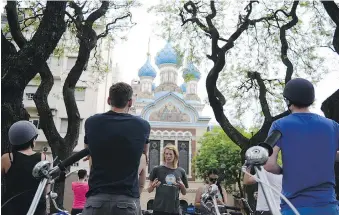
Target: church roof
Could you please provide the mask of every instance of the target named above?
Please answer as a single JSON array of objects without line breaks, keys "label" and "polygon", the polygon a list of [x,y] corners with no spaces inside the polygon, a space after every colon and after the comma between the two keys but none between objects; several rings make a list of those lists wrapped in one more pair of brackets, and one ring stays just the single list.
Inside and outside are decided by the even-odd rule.
[{"label": "church roof", "polygon": [[163,49],[159,51],[155,58],[155,62],[157,66],[159,66],[163,64],[178,64],[178,56],[176,52],[170,43],[171,42],[167,42],[167,43]]},{"label": "church roof", "polygon": [[148,58],[144,65],[139,69],[138,76],[141,77],[150,77],[155,78],[156,76],[156,72],[154,68],[152,66],[150,62],[149,58]]},{"label": "church roof", "polygon": [[185,79],[190,77],[190,76],[195,79],[199,80],[201,76],[201,74],[197,68],[196,68],[192,62],[189,62],[185,67],[183,70],[183,78]]}]

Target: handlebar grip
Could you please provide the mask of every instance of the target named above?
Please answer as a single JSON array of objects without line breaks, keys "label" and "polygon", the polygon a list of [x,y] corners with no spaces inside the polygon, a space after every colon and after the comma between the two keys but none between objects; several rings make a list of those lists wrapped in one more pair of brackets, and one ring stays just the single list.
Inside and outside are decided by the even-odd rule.
[{"label": "handlebar grip", "polygon": [[73,164],[81,159],[86,156],[89,155],[89,149],[87,148],[84,149],[72,155],[64,160],[59,164],[58,165],[59,169],[63,171],[69,166]]},{"label": "handlebar grip", "polygon": [[270,134],[272,135],[268,136],[264,142],[272,147],[274,147],[279,139],[280,139],[282,135],[280,131],[276,130],[275,130]]},{"label": "handlebar grip", "polygon": [[273,152],[273,148],[276,144],[279,139],[280,139],[282,135],[280,131],[276,130],[275,130],[271,133],[272,134],[268,136],[264,142],[258,144],[258,145],[263,147],[267,149],[269,153],[269,156],[271,156]]}]

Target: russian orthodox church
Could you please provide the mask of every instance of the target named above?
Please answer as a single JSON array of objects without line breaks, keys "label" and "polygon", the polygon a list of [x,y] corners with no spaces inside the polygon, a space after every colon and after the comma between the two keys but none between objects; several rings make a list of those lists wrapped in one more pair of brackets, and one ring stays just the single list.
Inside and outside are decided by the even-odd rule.
[{"label": "russian orthodox church", "polygon": [[[157,69],[153,68],[149,52],[145,63],[138,71],[139,80],[132,80],[131,84],[134,91],[133,102],[130,113],[141,117],[149,122],[151,126],[148,174],[153,167],[162,164],[162,148],[168,144],[172,144],[178,147],[179,155],[179,166],[185,170],[188,178],[190,188],[185,196],[181,196],[182,203],[194,203],[195,190],[202,183],[196,184],[194,174],[192,174],[192,166],[191,161],[197,151],[197,141],[206,131],[210,118],[201,116],[204,105],[201,101],[197,91],[198,83],[201,77],[199,70],[189,61],[184,61],[181,67],[179,58],[177,53],[169,41],[168,41],[164,48],[157,53],[154,60]],[[141,205],[143,209],[151,209],[152,201],[156,192],[149,193],[145,190],[141,196]],[[154,81],[158,74],[160,77],[160,82],[157,86]],[[146,188],[149,182],[147,180]]]}]

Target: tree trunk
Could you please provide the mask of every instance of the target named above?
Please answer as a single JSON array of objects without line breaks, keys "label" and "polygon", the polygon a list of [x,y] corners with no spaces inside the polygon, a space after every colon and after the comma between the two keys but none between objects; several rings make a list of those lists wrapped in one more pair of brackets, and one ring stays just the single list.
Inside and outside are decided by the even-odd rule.
[{"label": "tree trunk", "polygon": [[241,181],[241,177],[242,173],[240,171],[237,178],[237,182],[239,191],[241,197],[244,197],[244,192],[243,187]]},{"label": "tree trunk", "polygon": [[256,201],[254,197],[254,191],[255,193],[258,189],[258,185],[259,187],[258,183],[257,183],[253,185],[249,185],[245,186],[246,193],[247,195],[247,199],[250,206],[253,211],[257,210],[256,209]]},{"label": "tree trunk", "polygon": [[332,119],[337,122],[339,123],[339,89],[335,92],[322,103],[321,109],[324,113],[324,115],[328,118]]},{"label": "tree trunk", "polygon": [[1,103],[1,125],[2,123],[1,130],[1,139],[2,143],[1,146],[1,150],[2,154],[7,153],[9,150],[10,145],[8,137],[8,131],[11,125],[17,121],[22,120],[27,120],[29,119],[29,115],[27,111],[24,109],[23,103],[22,105],[23,90],[19,90],[15,91],[13,90],[11,91],[11,95],[10,97],[8,91],[6,94],[3,90],[2,92]]},{"label": "tree trunk", "polygon": [[[322,103],[321,109],[326,117],[334,120],[335,121],[339,123],[339,89],[334,93]],[[336,162],[334,168],[335,168],[336,184],[339,185],[339,162]],[[336,186],[336,192],[337,198],[339,201],[339,186]]]},{"label": "tree trunk", "polygon": [[[63,139],[59,139],[59,141],[54,143],[50,144],[54,158],[58,157],[56,164],[56,166],[59,162],[57,161],[62,161],[66,159],[68,157],[72,155],[73,151],[73,144],[68,143],[67,145]],[[61,180],[61,181],[56,180],[58,181],[55,183],[54,192],[56,192],[58,195],[56,202],[59,207],[63,208],[64,190],[65,186],[65,182]],[[58,212],[51,203],[51,212],[55,213]],[[59,137],[55,137],[52,139],[56,139]],[[70,168],[71,167],[66,168],[69,170]]]},{"label": "tree trunk", "polygon": [[[65,30],[66,27],[64,18],[66,5],[66,2],[60,1],[49,1],[46,6],[43,18],[38,28],[31,41],[27,42],[17,53],[12,44],[6,40],[2,32],[2,45],[6,45],[1,51],[2,55],[1,78],[2,76],[1,84],[2,96],[1,101],[2,115],[1,120],[2,124],[1,133],[1,137],[2,153],[6,152],[9,144],[8,135],[8,130],[13,123],[22,119],[29,119],[29,116],[23,105],[23,93],[25,88],[31,79],[37,74],[37,70],[48,58],[55,48]],[[10,26],[11,32],[17,30],[12,26]]]}]

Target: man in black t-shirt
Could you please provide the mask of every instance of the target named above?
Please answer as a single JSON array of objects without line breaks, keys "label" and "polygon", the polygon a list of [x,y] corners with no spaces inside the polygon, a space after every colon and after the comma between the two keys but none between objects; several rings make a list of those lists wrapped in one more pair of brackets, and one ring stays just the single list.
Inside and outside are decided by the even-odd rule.
[{"label": "man in black t-shirt", "polygon": [[148,140],[150,132],[150,126],[148,122],[139,117],[128,114],[129,109],[132,105],[132,96],[133,92],[131,86],[125,83],[116,83],[110,88],[108,102],[112,107],[111,111],[101,114],[97,114],[87,119],[85,123],[85,143],[89,149],[92,162],[91,173],[89,179],[89,190],[87,194],[87,199],[85,207],[82,215],[108,215],[112,214],[117,215],[141,214],[139,196],[138,169],[142,152],[144,151],[148,152]]}]

